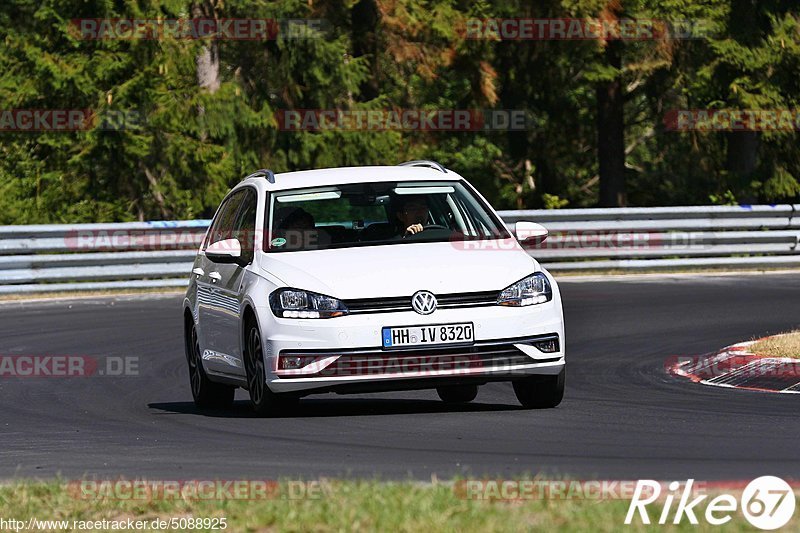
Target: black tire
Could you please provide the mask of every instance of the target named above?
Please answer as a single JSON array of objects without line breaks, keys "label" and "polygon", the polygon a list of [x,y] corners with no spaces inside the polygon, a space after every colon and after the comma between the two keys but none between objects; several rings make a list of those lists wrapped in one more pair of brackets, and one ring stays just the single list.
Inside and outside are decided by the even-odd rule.
[{"label": "black tire", "polygon": [[565,386],[565,368],[557,375],[537,375],[514,381],[513,386],[516,397],[525,408],[553,408],[559,405],[563,398]]},{"label": "black tire", "polygon": [[286,394],[276,394],[269,389],[266,382],[266,372],[263,354],[263,350],[260,333],[258,326],[251,322],[247,328],[244,359],[251,405],[256,413],[261,416],[272,416],[287,412],[296,406],[300,400],[298,396]]},{"label": "black tire", "polygon": [[470,402],[476,398],[478,391],[478,385],[451,385],[451,386],[437,387],[437,393],[441,400],[449,404],[466,403]]},{"label": "black tire", "polygon": [[234,399],[236,387],[217,383],[210,380],[203,369],[197,332],[195,324],[191,322],[187,327],[188,331],[186,335],[186,354],[189,371],[190,385],[195,405],[202,408],[226,408],[230,407]]}]

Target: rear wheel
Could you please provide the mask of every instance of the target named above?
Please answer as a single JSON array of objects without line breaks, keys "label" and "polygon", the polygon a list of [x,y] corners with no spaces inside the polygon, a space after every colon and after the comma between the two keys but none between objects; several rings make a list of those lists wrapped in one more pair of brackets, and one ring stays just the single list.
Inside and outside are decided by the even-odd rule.
[{"label": "rear wheel", "polygon": [[452,404],[459,403],[466,403],[470,402],[476,398],[478,391],[478,385],[453,385],[451,386],[437,387],[437,393],[442,401]]},{"label": "rear wheel", "polygon": [[292,408],[296,406],[299,400],[298,396],[283,394],[277,394],[271,391],[266,383],[266,367],[264,359],[263,346],[258,326],[251,322],[247,330],[245,360],[245,368],[247,376],[248,387],[251,403],[256,413],[260,415],[274,415]]},{"label": "rear wheel", "polygon": [[186,338],[186,353],[188,365],[190,382],[193,398],[196,406],[206,408],[227,408],[232,404],[235,393],[235,387],[213,382],[209,379],[203,368],[196,325],[192,322]]},{"label": "rear wheel", "polygon": [[558,406],[561,402],[563,398],[565,386],[565,368],[557,375],[536,375],[527,377],[513,382],[513,387],[517,398],[524,407],[529,408],[552,408]]}]

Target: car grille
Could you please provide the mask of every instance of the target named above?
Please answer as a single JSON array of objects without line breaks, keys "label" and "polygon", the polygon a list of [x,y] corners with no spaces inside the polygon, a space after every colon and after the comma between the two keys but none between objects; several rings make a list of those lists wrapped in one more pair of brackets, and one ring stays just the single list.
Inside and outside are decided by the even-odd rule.
[{"label": "car grille", "polygon": [[[351,314],[360,314],[390,312],[412,311],[411,296],[401,297],[356,299],[343,301]],[[437,309],[442,309],[495,305],[500,291],[485,291],[483,292],[437,295]]]},{"label": "car grille", "polygon": [[[534,360],[515,347],[513,343],[526,344],[545,338],[552,338],[553,334],[532,338],[511,340],[504,342],[479,344],[463,347],[394,350],[390,351],[372,350],[361,350],[342,353],[337,360],[317,373],[309,374],[297,374],[280,376],[285,379],[297,378],[361,376],[374,375],[398,375],[441,372],[445,371],[455,373],[464,372],[510,370],[517,366],[538,363],[544,363],[558,360],[559,356],[554,354],[552,358]],[[291,351],[282,351],[280,356],[303,355],[311,355],[311,351]],[[332,350],[328,355],[337,355]]]}]

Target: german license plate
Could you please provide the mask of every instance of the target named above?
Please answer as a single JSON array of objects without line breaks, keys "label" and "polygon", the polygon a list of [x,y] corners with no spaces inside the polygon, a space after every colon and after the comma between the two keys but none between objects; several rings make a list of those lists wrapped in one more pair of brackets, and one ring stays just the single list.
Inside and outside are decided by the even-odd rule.
[{"label": "german license plate", "polygon": [[454,344],[470,344],[474,342],[474,323],[455,323],[453,324],[445,324],[403,327],[383,327],[382,332],[382,344],[384,348],[396,348],[412,346],[430,346]]}]

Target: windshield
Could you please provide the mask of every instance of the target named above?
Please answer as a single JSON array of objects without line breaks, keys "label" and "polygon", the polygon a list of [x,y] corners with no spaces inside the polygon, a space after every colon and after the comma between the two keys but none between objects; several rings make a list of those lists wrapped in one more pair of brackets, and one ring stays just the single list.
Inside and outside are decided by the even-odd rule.
[{"label": "windshield", "polygon": [[510,238],[509,233],[504,226],[463,183],[450,181],[434,182],[412,182],[363,183],[314,188],[289,190],[271,194],[266,226],[268,230],[264,249],[269,252],[276,252],[408,243],[413,242],[438,242]]}]

